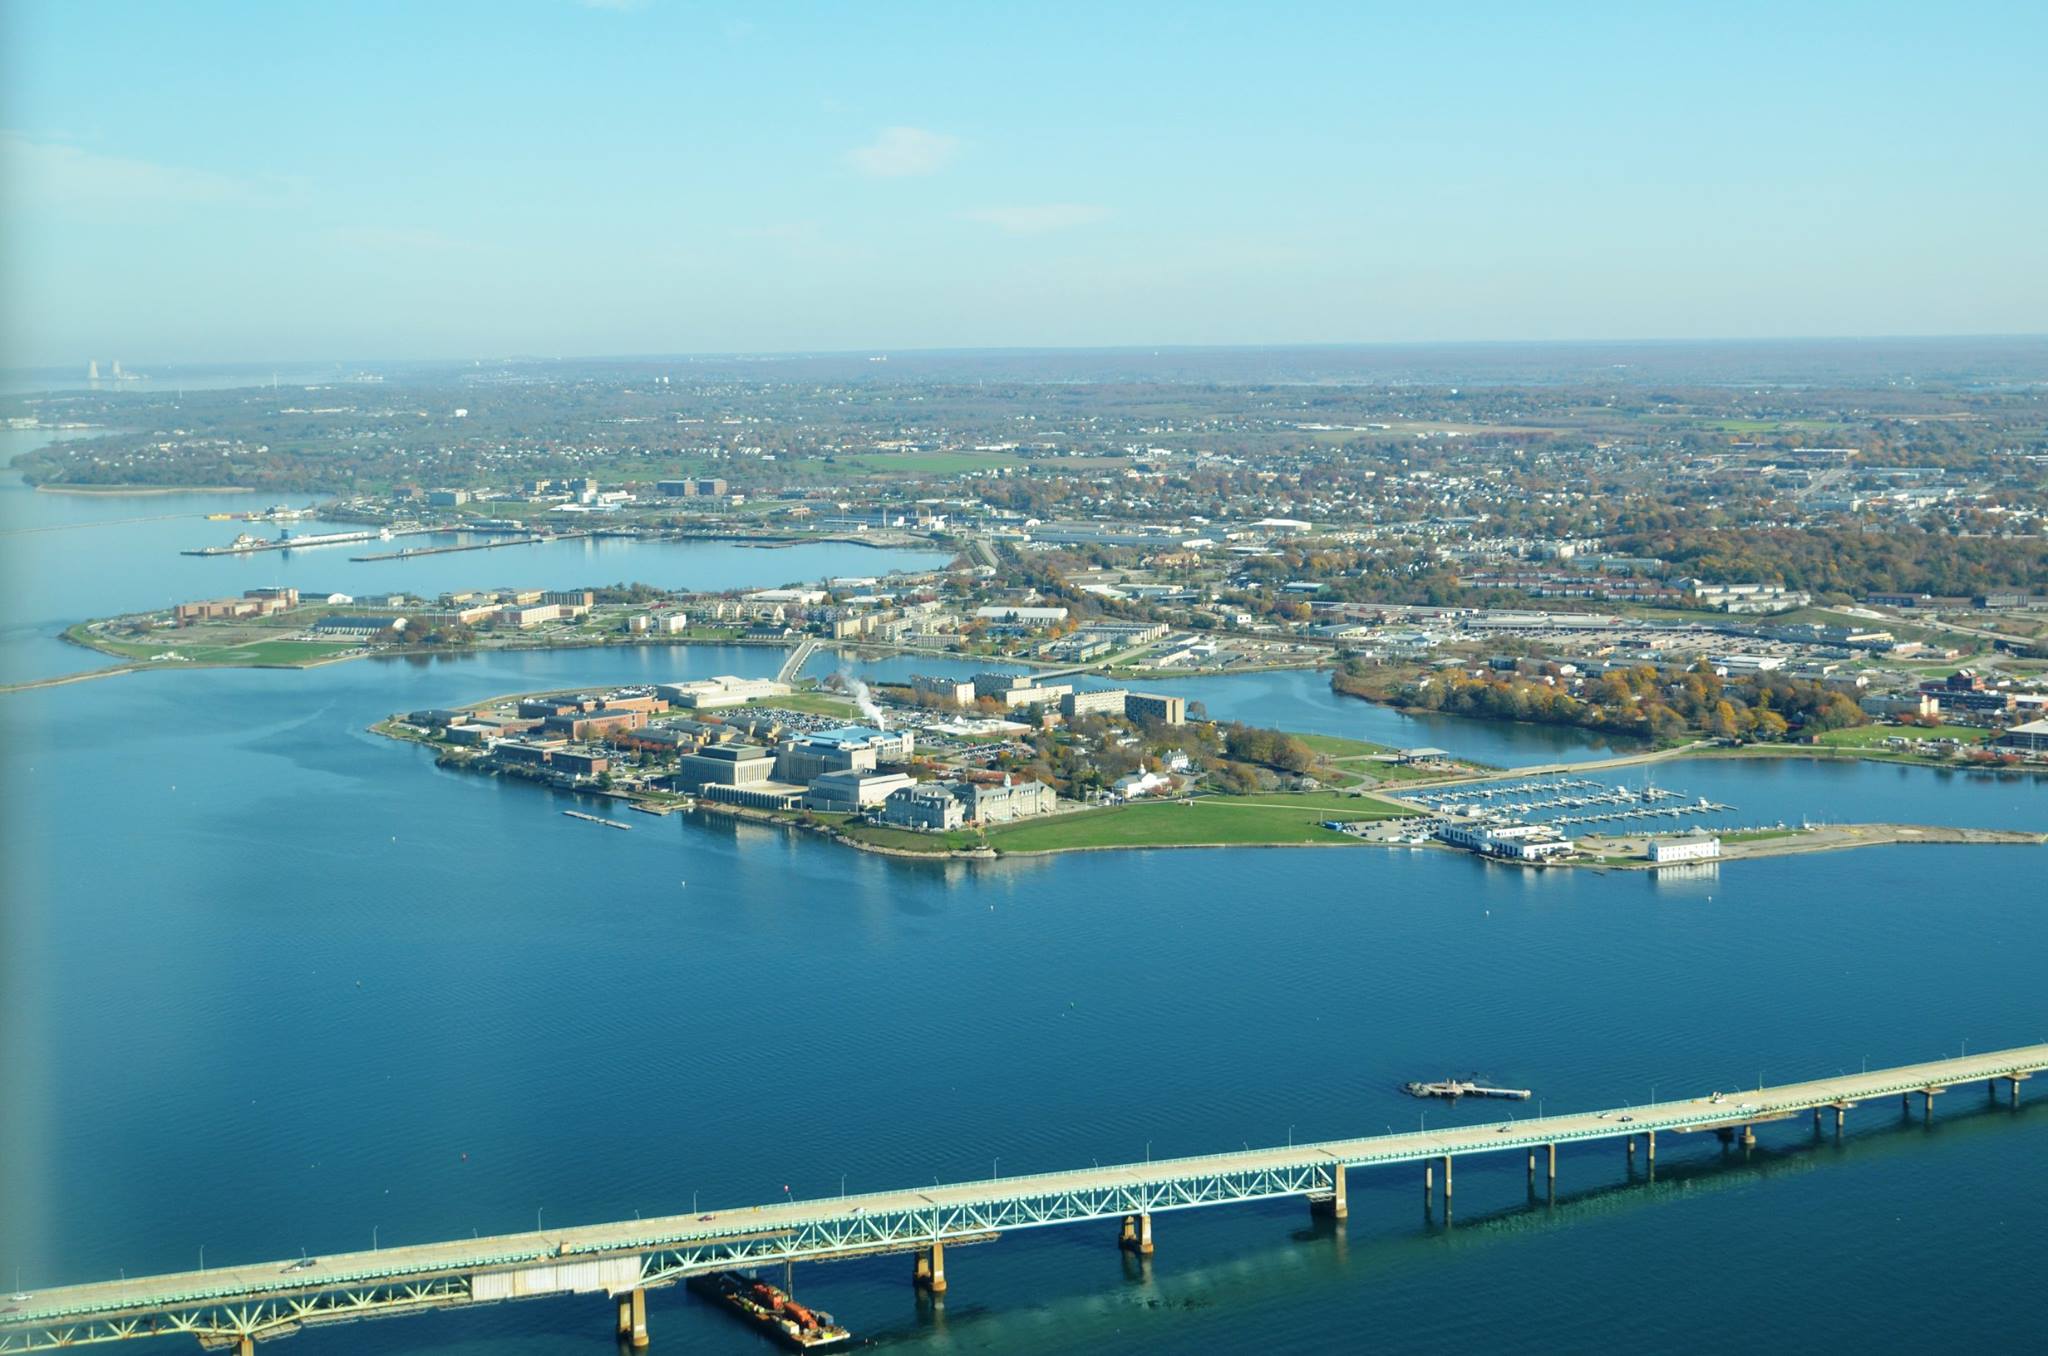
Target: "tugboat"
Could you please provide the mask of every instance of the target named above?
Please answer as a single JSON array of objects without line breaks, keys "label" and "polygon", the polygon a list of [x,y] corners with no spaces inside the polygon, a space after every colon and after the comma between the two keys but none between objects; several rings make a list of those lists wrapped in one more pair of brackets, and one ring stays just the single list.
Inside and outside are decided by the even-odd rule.
[{"label": "tugboat", "polygon": [[1528,1100],[1532,1095],[1531,1090],[1503,1088],[1471,1080],[1448,1079],[1434,1082],[1407,1082],[1402,1087],[1402,1091],[1413,1097],[1443,1098],[1454,1101],[1465,1096],[1518,1100]]},{"label": "tugboat", "polygon": [[691,1277],[686,1284],[691,1292],[715,1302],[774,1341],[797,1351],[829,1350],[851,1341],[850,1331],[836,1324],[831,1314],[803,1306],[778,1287],[732,1270]]}]

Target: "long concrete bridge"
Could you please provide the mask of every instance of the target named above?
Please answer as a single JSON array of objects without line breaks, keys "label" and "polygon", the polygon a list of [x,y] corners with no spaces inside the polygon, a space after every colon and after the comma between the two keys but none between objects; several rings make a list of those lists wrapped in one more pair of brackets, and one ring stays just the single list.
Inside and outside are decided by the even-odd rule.
[{"label": "long concrete bridge", "polygon": [[819,646],[819,638],[807,635],[787,656],[776,674],[775,681],[785,684],[795,684],[806,663]]},{"label": "long concrete bridge", "polygon": [[705,1272],[777,1264],[840,1260],[890,1253],[914,1254],[914,1283],[938,1293],[946,1289],[946,1246],[990,1241],[1006,1230],[1117,1220],[1121,1247],[1146,1255],[1153,1251],[1153,1216],[1163,1211],[1303,1196],[1315,1212],[1341,1219],[1348,1214],[1347,1171],[1422,1165],[1425,1190],[1451,1200],[1455,1159],[1478,1154],[1526,1154],[1530,1179],[1556,1185],[1560,1147],[1623,1139],[1631,1164],[1640,1148],[1653,1171],[1659,1135],[1711,1132],[1752,1146],[1757,1125],[1811,1113],[1817,1129],[1829,1115],[1838,1134],[1856,1106],[1895,1098],[1931,1117],[1938,1094],[1976,1082],[2017,1104],[2021,1082],[2048,1068],[2047,1044],[1794,1083],[1614,1109],[1073,1170],[948,1185],[448,1241],[67,1286],[10,1299],[0,1311],[0,1353],[27,1352],[176,1334],[251,1356],[258,1341],[318,1324],[560,1294],[603,1294],[615,1308],[618,1338],[637,1347],[648,1344],[645,1291]]}]

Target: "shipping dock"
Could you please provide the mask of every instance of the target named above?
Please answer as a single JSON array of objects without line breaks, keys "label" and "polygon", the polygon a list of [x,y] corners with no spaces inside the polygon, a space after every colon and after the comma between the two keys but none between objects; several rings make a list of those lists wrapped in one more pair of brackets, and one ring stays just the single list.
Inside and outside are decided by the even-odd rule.
[{"label": "shipping dock", "polygon": [[282,535],[275,539],[265,539],[244,533],[229,545],[183,550],[181,555],[206,557],[239,555],[390,539],[395,534],[390,528],[314,534],[299,536]]},{"label": "shipping dock", "polygon": [[[521,535],[494,540],[438,546],[404,548],[391,552],[349,557],[352,563],[380,562],[443,554],[494,549],[505,547],[532,545],[587,538],[595,534],[587,532]],[[478,529],[466,528],[449,530],[471,533]]]},{"label": "shipping dock", "polygon": [[829,1313],[804,1307],[780,1288],[732,1270],[693,1276],[686,1283],[690,1291],[713,1302],[771,1339],[793,1350],[810,1351],[830,1349],[851,1342],[851,1332],[837,1324]]}]

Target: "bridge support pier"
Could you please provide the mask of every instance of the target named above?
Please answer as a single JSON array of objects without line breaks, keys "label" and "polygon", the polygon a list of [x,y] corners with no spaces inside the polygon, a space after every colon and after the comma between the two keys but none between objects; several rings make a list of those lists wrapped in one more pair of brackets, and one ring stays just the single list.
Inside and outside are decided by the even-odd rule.
[{"label": "bridge support pier", "polygon": [[1340,1163],[1332,1168],[1332,1190],[1328,1198],[1312,1197],[1310,1201],[1311,1214],[1343,1221],[1348,1215],[1345,1166]]},{"label": "bridge support pier", "polygon": [[944,1266],[942,1241],[934,1240],[928,1248],[920,1250],[915,1254],[913,1279],[916,1286],[935,1295],[944,1293],[947,1287]]},{"label": "bridge support pier", "polygon": [[1433,1203],[1434,1197],[1434,1165],[1425,1162],[1424,1182],[1425,1200],[1426,1205]]},{"label": "bridge support pier", "polygon": [[1636,1138],[1631,1135],[1626,1138],[1626,1157],[1629,1170],[1633,1170],[1636,1152]]},{"label": "bridge support pier", "polygon": [[1447,1154],[1441,1157],[1444,1182],[1444,1199],[1447,1211],[1450,1205],[1452,1196],[1452,1156]]},{"label": "bridge support pier", "polygon": [[637,1288],[617,1296],[617,1338],[635,1349],[644,1349],[650,1345],[647,1323],[644,1289]]},{"label": "bridge support pier", "polygon": [[235,1356],[255,1356],[255,1341],[253,1337],[245,1334],[240,1336],[236,1339]]},{"label": "bridge support pier", "polygon": [[1930,1087],[1922,1090],[1923,1102],[1923,1113],[1924,1117],[1931,1119],[1935,1096],[1946,1089]]},{"label": "bridge support pier", "polygon": [[1755,1147],[1757,1141],[1754,1132],[1753,1125],[1746,1124],[1743,1128],[1741,1138],[1742,1146],[1747,1150]]},{"label": "bridge support pier", "polygon": [[1119,1247],[1140,1256],[1150,1256],[1155,1252],[1149,1213],[1139,1213],[1123,1217]]},{"label": "bridge support pier", "polygon": [[2010,1105],[2016,1106],[2019,1098],[2021,1078],[2017,1075],[2008,1077],[2009,1093],[2009,1101]]},{"label": "bridge support pier", "polygon": [[1553,1143],[1548,1146],[1548,1178],[1553,1188],[1557,1175],[1557,1146]]},{"label": "bridge support pier", "polygon": [[1649,1167],[1654,1169],[1656,1154],[1656,1134],[1654,1130],[1646,1131],[1646,1160]]}]

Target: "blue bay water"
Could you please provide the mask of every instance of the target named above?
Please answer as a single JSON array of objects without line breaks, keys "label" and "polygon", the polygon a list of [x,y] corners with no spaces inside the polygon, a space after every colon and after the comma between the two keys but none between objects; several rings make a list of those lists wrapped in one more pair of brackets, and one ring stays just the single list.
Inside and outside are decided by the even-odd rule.
[{"label": "blue bay water", "polygon": [[[1504,1115],[1499,1107],[1419,1105],[1394,1091],[1403,1079],[1472,1071],[1534,1089],[1549,1108],[1610,1105],[2048,1038],[2041,972],[2048,918],[2037,849],[1897,848],[1731,864],[1707,880],[1508,870],[1445,854],[1370,848],[1159,852],[944,864],[874,858],[761,827],[630,816],[626,834],[563,817],[573,798],[434,768],[428,754],[364,731],[386,712],[512,690],[774,669],[772,650],[683,647],[364,662],[306,671],[154,672],[0,697],[6,885],[0,933],[0,1270],[25,1286],[296,1254],[646,1213],[870,1189],[1339,1135]],[[1710,1140],[1661,1144],[1658,1182],[1631,1181],[1619,1148],[1567,1151],[1557,1201],[1530,1203],[1520,1161],[1461,1161],[1454,1225],[1427,1219],[1411,1173],[1354,1173],[1350,1223],[1331,1235],[1296,1202],[1160,1216],[1150,1264],[1122,1259],[1107,1226],[1024,1232],[949,1256],[952,1291],[937,1309],[913,1296],[902,1257],[798,1270],[798,1292],[901,1351],[1403,1351],[1695,1350],[1739,1312],[1745,1346],[1838,1337],[1882,1293],[1888,1318],[1962,1347],[2003,1343],[2042,1263],[2048,1117],[2028,1096],[2015,1114],[1959,1087],[1926,1127],[1883,1105],[1858,1108],[1841,1147],[1796,1123],[1768,1127],[1749,1161]],[[1877,765],[1673,764],[1657,781],[1770,814],[2044,826],[2041,786]],[[305,1333],[292,1349],[334,1353],[599,1351],[610,1341],[602,1302],[564,1299]],[[1219,716],[1300,707],[1267,723],[1362,734],[1375,707],[1316,694],[1312,673],[1215,680],[1204,699]],[[657,1350],[756,1353],[759,1339],[674,1290],[652,1298]],[[134,557],[76,562],[114,597]],[[1538,761],[1507,727],[1482,727],[1508,762]]]}]

